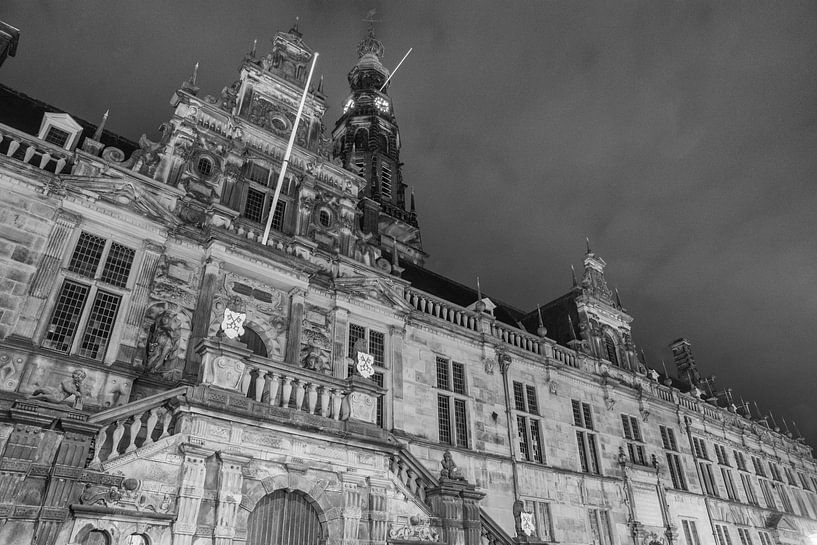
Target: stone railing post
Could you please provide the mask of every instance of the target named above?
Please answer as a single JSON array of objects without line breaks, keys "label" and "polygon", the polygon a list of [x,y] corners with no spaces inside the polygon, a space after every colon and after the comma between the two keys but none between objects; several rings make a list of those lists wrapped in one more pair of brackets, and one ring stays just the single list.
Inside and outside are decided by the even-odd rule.
[{"label": "stone railing post", "polygon": [[176,521],[173,525],[174,545],[190,545],[197,528],[197,523],[200,505],[203,494],[206,474],[205,460],[215,451],[188,444],[184,444],[180,447],[184,455],[183,474],[178,496],[178,513]]},{"label": "stone railing post", "polygon": [[428,489],[426,495],[435,517],[439,517],[442,528],[442,540],[450,544],[481,545],[481,528],[479,512],[479,502],[486,494],[476,490],[474,485],[469,484],[464,480],[441,478],[438,486]]},{"label": "stone railing post", "polygon": [[242,499],[243,476],[242,469],[251,461],[250,457],[229,453],[219,452],[218,457],[220,464],[216,516],[216,524],[214,530],[214,545],[232,545],[235,532],[237,512]]}]

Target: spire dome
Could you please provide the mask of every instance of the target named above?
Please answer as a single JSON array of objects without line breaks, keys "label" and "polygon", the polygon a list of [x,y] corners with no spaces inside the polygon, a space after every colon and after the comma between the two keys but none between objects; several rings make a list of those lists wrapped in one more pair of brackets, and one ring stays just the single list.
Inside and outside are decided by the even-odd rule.
[{"label": "spire dome", "polygon": [[373,25],[371,25],[368,30],[366,37],[358,44],[357,51],[358,56],[361,60],[365,55],[374,55],[379,62],[381,60],[384,53],[384,47],[381,41],[376,38]]}]

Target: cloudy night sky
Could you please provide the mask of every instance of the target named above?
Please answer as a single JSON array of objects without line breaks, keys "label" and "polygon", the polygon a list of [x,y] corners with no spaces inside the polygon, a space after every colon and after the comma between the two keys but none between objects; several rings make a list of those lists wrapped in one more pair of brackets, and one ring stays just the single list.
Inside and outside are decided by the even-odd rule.
[{"label": "cloudy night sky", "polygon": [[682,335],[691,341],[700,370],[780,419],[794,420],[812,445],[817,446],[817,334],[817,3],[810,1],[611,1],[439,2],[241,1],[40,2],[5,0],[0,8],[0,18],[22,30],[17,55],[0,68],[0,82],[93,122],[110,107],[109,129],[136,141],[143,132],[157,140],[157,127],[170,116],[169,98],[198,60],[200,96],[218,93],[237,78],[237,67],[255,37],[265,54],[275,31],[289,29],[297,15],[306,42],[320,53],[316,73],[324,75],[328,100],[327,127],[333,127],[348,89],[346,75],[356,61],[355,49],[367,26],[361,20],[370,8],[378,9],[377,34],[386,47],[384,64],[392,69],[410,46],[414,49],[389,88],[401,130],[405,182],[415,188],[428,268],[472,286],[478,274],[486,294],[528,311],[570,289],[570,264],[581,270],[585,235],[607,263],[607,282],[619,289],[623,304],[634,317],[633,336],[653,368],[672,360],[667,344]]}]

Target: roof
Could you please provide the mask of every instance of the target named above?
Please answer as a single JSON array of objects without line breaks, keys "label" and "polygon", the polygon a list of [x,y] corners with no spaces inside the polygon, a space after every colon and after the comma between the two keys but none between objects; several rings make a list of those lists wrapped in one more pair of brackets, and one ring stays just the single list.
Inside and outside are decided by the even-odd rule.
[{"label": "roof", "polygon": [[[4,85],[0,83],[0,117],[3,123],[28,134],[37,135],[44,113],[63,113],[68,114],[83,128],[83,136],[90,137],[95,132],[97,125],[90,123],[63,110],[31,97]],[[139,148],[138,144],[128,139],[104,129],[101,140],[105,146],[113,146],[122,150],[127,157]]]},{"label": "roof", "polygon": [[[457,305],[467,307],[477,301],[478,295],[476,289],[471,288],[426,269],[407,262],[401,262],[400,266],[404,269],[400,277],[410,282],[413,287]],[[514,327],[521,328],[520,321],[526,313],[485,293],[481,293],[482,297],[487,297],[497,305],[494,311],[494,317],[499,321]]]}]

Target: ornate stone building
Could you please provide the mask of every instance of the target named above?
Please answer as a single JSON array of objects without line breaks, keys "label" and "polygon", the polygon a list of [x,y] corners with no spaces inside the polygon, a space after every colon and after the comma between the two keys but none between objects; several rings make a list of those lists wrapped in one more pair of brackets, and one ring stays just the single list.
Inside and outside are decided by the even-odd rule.
[{"label": "ornate stone building", "polygon": [[[687,340],[673,342],[678,377],[665,377],[645,367],[631,336],[632,320],[605,279],[605,262],[587,247],[583,274],[565,295],[528,312],[514,308],[425,269],[418,219],[401,174],[400,136],[382,62],[383,46],[370,31],[358,48],[359,60],[349,74],[350,94],[331,135],[324,121],[327,104],[320,84],[309,91],[277,205],[272,209],[273,194],[313,54],[297,28],[275,34],[270,53],[249,52],[242,61],[238,79],[215,96],[200,96],[195,74],[172,95],[173,112],[156,143],[143,136],[136,144],[3,86],[0,94],[0,543],[50,545],[369,544],[435,542],[451,545],[550,543],[612,545],[802,545],[817,532],[817,470],[810,446],[735,406],[700,375]],[[265,245],[261,235],[271,213],[271,236]]]}]

